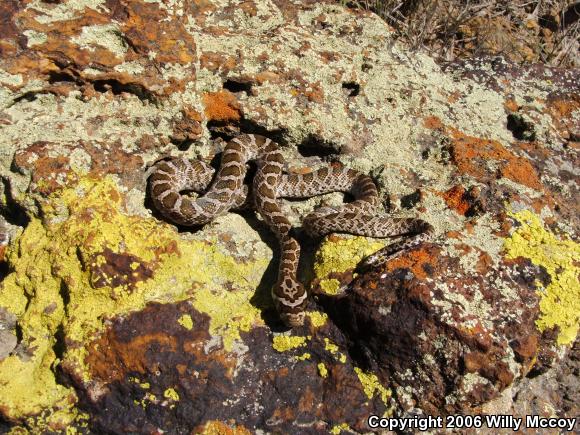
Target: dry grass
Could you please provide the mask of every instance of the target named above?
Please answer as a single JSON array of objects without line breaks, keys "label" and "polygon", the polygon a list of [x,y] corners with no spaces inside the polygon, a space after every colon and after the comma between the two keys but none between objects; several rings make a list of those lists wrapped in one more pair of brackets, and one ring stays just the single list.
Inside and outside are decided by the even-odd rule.
[{"label": "dry grass", "polygon": [[580,67],[580,1],[576,0],[471,0],[340,0],[342,4],[351,7],[371,10],[380,16],[397,30],[398,37],[415,49],[421,48],[427,50],[440,59],[449,60],[485,55],[501,55],[510,60],[521,63],[542,62],[552,66],[565,67]]}]

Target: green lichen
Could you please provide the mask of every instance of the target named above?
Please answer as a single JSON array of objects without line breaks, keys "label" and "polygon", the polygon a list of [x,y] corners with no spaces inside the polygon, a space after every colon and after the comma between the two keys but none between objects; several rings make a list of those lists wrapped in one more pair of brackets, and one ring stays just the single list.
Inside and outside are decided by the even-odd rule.
[{"label": "green lichen", "polygon": [[50,410],[37,415],[26,418],[22,426],[18,425],[12,426],[7,433],[11,435],[22,435],[52,433],[62,433],[67,435],[71,435],[88,432],[88,422],[91,417],[87,414],[78,414],[74,422],[75,426],[71,426],[70,412],[63,410]]},{"label": "green lichen", "polygon": [[560,345],[566,345],[572,343],[577,336],[580,320],[580,284],[579,280],[580,272],[580,244],[568,239],[563,240],[558,238],[551,232],[545,229],[539,216],[527,210],[509,214],[522,225],[505,240],[506,258],[527,257],[533,264],[544,267],[550,277],[550,284],[539,292],[541,314],[535,323],[540,331],[558,326],[560,331],[556,342]]},{"label": "green lichen", "polygon": [[108,50],[120,59],[123,59],[124,55],[127,51],[127,45],[122,36],[121,30],[117,24],[111,23],[110,24],[86,26],[83,27],[80,35],[71,38],[73,42],[77,44],[82,48],[89,51],[93,51],[95,50],[94,46],[99,46]]},{"label": "green lichen", "polygon": [[46,5],[41,2],[33,2],[27,6],[41,13],[36,16],[35,20],[42,24],[46,24],[61,21],[68,21],[80,15],[85,8],[90,8],[96,11],[101,7],[105,7],[105,0],[76,0],[54,5]]},{"label": "green lichen", "polygon": [[[31,247],[27,261],[15,261],[15,253],[9,254],[9,262],[15,271],[5,279],[0,288],[0,305],[17,316],[22,333],[22,343],[33,352],[31,357],[21,357],[15,353],[0,361],[0,404],[8,410],[7,414],[14,417],[37,414],[45,409],[52,408],[56,411],[51,414],[55,422],[60,420],[70,424],[79,414],[73,409],[76,399],[74,391],[57,383],[52,370],[56,357],[53,348],[55,341],[53,336],[64,315],[64,309],[59,290],[59,281],[51,277],[50,264],[42,263],[44,259],[38,252],[47,247],[48,239],[42,232],[40,223],[33,219],[20,240],[31,235],[30,242],[36,242],[38,249]],[[67,417],[62,416],[70,410]]]},{"label": "green lichen", "polygon": [[[200,240],[182,240],[174,228],[155,219],[124,215],[122,198],[112,177],[96,180],[81,177],[76,185],[53,194],[41,205],[43,220],[33,218],[21,235],[9,248],[7,259],[13,271],[0,285],[0,305],[17,316],[22,336],[22,345],[29,349],[30,357],[11,355],[0,362],[0,404],[11,419],[36,414],[45,409],[68,410],[68,417],[71,422],[79,415],[74,408],[76,397],[75,391],[57,383],[54,374],[54,366],[58,361],[52,347],[56,344],[55,333],[61,326],[69,342],[87,344],[102,331],[105,319],[142,309],[151,301],[171,303],[189,298],[197,310],[210,316],[209,333],[222,338],[225,350],[231,350],[240,333],[263,323],[258,309],[249,303],[258,282],[248,281],[248,276],[259,276],[254,269],[266,268],[268,260],[240,263]],[[117,255],[125,255],[154,273],[141,277],[134,275],[139,268],[129,267],[127,280],[113,287],[111,281],[101,268],[106,261],[104,254],[106,248]],[[63,357],[84,381],[90,381],[90,370],[85,366],[86,346],[71,346]],[[52,414],[62,420],[63,412]]]}]

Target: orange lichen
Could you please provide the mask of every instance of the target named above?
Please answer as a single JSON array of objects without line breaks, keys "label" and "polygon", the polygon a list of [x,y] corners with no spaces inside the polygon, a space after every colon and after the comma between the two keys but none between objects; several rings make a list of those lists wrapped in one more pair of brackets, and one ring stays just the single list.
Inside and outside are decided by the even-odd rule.
[{"label": "orange lichen", "polygon": [[542,190],[542,185],[535,169],[527,159],[516,155],[507,149],[499,142],[495,140],[484,139],[471,136],[465,134],[456,129],[450,129],[454,145],[452,149],[452,154],[456,165],[460,173],[468,174],[478,178],[485,178],[489,176],[489,170],[485,164],[486,161],[492,160],[500,164],[496,172],[501,176],[536,190]]},{"label": "orange lichen", "polygon": [[546,159],[550,157],[550,151],[536,142],[520,141],[515,141],[511,143],[512,147],[516,148],[521,149],[530,153],[536,158]]},{"label": "orange lichen", "polygon": [[319,82],[317,82],[308,87],[304,92],[304,94],[307,98],[309,101],[313,102],[322,103],[324,100],[324,94],[322,89],[319,84]]},{"label": "orange lichen", "polygon": [[280,75],[276,73],[269,71],[264,71],[255,75],[255,81],[260,85],[266,82],[275,83],[281,82],[280,81]]},{"label": "orange lichen", "polygon": [[215,71],[219,70],[225,73],[235,68],[236,66],[236,58],[233,56],[229,56],[225,54],[213,52],[204,52],[200,57],[200,65],[201,69],[206,69],[210,71]]},{"label": "orange lichen", "polygon": [[462,238],[462,234],[460,232],[456,231],[448,231],[445,235],[447,238],[460,239]]},{"label": "orange lichen", "polygon": [[470,204],[465,200],[465,196],[466,190],[460,185],[456,185],[450,189],[445,192],[437,194],[443,198],[448,207],[454,210],[461,215],[465,215],[465,214],[470,207]]},{"label": "orange lichen", "polygon": [[208,120],[219,121],[238,121],[241,117],[240,107],[235,95],[228,91],[222,89],[222,91],[203,94],[203,101],[205,108],[205,114]]},{"label": "orange lichen", "polygon": [[509,112],[514,112],[518,111],[519,107],[515,100],[511,99],[509,99],[504,102],[504,108]]},{"label": "orange lichen", "polygon": [[89,352],[86,358],[86,362],[90,368],[92,378],[110,382],[121,380],[125,378],[129,372],[143,374],[147,373],[147,368],[148,362],[146,356],[148,350],[152,347],[173,352],[177,351],[177,341],[175,338],[160,332],[158,333],[135,337],[132,341],[125,342],[117,337],[113,330],[93,342],[89,346]]},{"label": "orange lichen", "polygon": [[475,266],[475,270],[482,275],[486,274],[491,268],[493,264],[493,260],[489,254],[483,251],[479,252],[479,257]]},{"label": "orange lichen", "polygon": [[429,129],[436,130],[443,129],[444,125],[441,121],[437,116],[429,116],[425,118],[424,117],[423,122],[424,126]]},{"label": "orange lichen", "polygon": [[[143,312],[135,313],[124,318],[123,322],[115,322],[87,346],[88,351],[85,357],[85,362],[89,370],[91,379],[107,383],[124,380],[132,374],[149,375],[156,370],[155,367],[170,359],[173,363],[186,361],[192,358],[199,364],[211,363],[221,368],[225,377],[231,380],[234,375],[236,366],[236,357],[222,349],[215,349],[208,353],[204,349],[199,340],[208,338],[205,332],[194,330],[193,325],[203,324],[203,316],[199,316],[194,310],[190,310],[188,302],[175,304],[150,304]],[[178,370],[187,373],[187,365]],[[152,353],[151,348],[158,351]]]},{"label": "orange lichen", "polygon": [[392,271],[399,268],[407,268],[418,278],[422,280],[428,278],[425,266],[432,266],[436,262],[435,258],[429,250],[424,248],[409,252],[402,256],[395,258],[387,263],[387,270]]},{"label": "orange lichen", "polygon": [[568,96],[547,101],[548,111],[552,118],[553,122],[557,129],[564,137],[569,138],[572,132],[578,132],[578,121],[574,118],[574,114],[580,112],[580,96],[572,94]]},{"label": "orange lichen", "polygon": [[191,433],[198,433],[204,435],[250,435],[251,433],[249,430],[242,426],[231,426],[225,423],[215,420],[206,422],[203,427],[199,427]]},{"label": "orange lichen", "polygon": [[567,118],[572,116],[574,112],[580,110],[580,97],[571,95],[569,99],[556,99],[549,102],[549,106],[551,110],[555,117],[560,118],[564,117]]},{"label": "orange lichen", "polygon": [[454,91],[447,96],[447,101],[449,104],[453,104],[457,102],[463,95],[463,93],[459,91]]}]

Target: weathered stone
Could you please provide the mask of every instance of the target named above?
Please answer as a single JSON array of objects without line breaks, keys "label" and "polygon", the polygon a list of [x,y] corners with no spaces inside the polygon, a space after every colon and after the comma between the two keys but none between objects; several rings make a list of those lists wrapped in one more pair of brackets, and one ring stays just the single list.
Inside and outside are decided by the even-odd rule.
[{"label": "weathered stone", "polygon": [[[347,335],[354,353],[362,356],[365,366],[373,369],[382,381],[394,387],[399,399],[411,407],[418,407],[433,415],[444,413],[472,413],[476,406],[496,397],[520,375],[521,367],[528,367],[538,353],[537,343],[540,333],[535,330],[534,321],[537,316],[537,299],[533,280],[540,271],[529,262],[505,262],[501,272],[490,267],[483,273],[471,277],[450,275],[460,267],[457,259],[446,258],[437,248],[430,248],[388,263],[385,270],[366,274],[352,282],[352,290],[336,300],[322,296],[325,308],[331,311],[331,317]],[[489,290],[487,282],[513,280],[514,285],[505,293]],[[520,350],[517,354],[521,365],[513,365],[513,346]],[[521,341],[529,343],[530,349],[522,352]],[[526,273],[531,280],[521,279]]]}]

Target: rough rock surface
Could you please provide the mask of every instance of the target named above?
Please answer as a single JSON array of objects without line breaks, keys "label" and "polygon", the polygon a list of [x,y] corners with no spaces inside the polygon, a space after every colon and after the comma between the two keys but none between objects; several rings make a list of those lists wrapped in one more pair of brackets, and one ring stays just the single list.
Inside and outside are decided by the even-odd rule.
[{"label": "rough rock surface", "polygon": [[[106,0],[6,1],[0,4],[0,142],[2,282],[0,292],[0,424],[13,430],[130,433],[247,433],[259,430],[284,433],[366,432],[368,416],[486,412],[578,415],[578,315],[580,307],[578,224],[578,153],[580,137],[579,71],[514,67],[498,58],[439,65],[423,54],[409,52],[392,40],[389,28],[377,16],[315,1],[218,1],[175,2]],[[212,160],[226,139],[240,132],[265,134],[284,145],[290,170],[306,170],[335,159],[372,175],[381,189],[387,211],[400,215],[420,216],[434,225],[438,238],[390,261],[380,269],[358,274],[356,263],[385,242],[340,235],[328,236],[321,245],[301,235],[305,252],[302,277],[314,295],[305,327],[286,332],[278,322],[268,295],[276,267],[274,241],[263,224],[250,213],[227,215],[201,229],[176,228],[151,210],[145,187],[145,169],[161,156],[182,154]],[[296,222],[322,199],[283,204]],[[336,203],[341,195],[327,195],[322,201]]]}]

